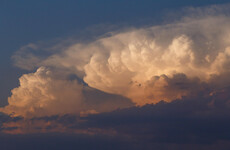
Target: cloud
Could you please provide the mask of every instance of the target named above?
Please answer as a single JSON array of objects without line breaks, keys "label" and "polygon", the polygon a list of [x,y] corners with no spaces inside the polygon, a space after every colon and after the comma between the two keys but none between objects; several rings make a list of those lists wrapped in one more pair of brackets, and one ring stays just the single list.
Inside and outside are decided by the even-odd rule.
[{"label": "cloud", "polygon": [[106,111],[110,111],[119,108],[127,107],[133,104],[127,99],[120,96],[112,95],[104,93],[88,87],[76,79],[72,78],[68,79],[65,78],[67,75],[60,71],[44,68],[46,67],[40,67],[35,73],[25,74],[19,79],[20,83],[19,87],[12,90],[12,96],[8,98],[9,105],[1,109],[2,112],[16,116],[32,117],[37,116],[47,116],[59,114],[83,114],[96,113]]},{"label": "cloud", "polygon": [[[47,136],[50,134],[54,134],[61,136],[83,136],[79,139],[83,139],[87,141],[90,139],[103,139],[103,141],[112,142],[117,141],[114,139],[119,139],[121,143],[125,143],[129,148],[127,149],[139,149],[143,147],[147,149],[157,148],[166,149],[177,149],[181,148],[186,149],[215,149],[218,147],[222,149],[228,148],[230,139],[229,133],[230,117],[229,88],[225,88],[210,95],[205,91],[193,97],[183,97],[182,100],[174,100],[173,102],[169,103],[162,101],[156,104],[149,104],[142,106],[137,106],[116,110],[111,112],[107,112],[80,117],[77,115],[58,115],[47,117],[39,117],[23,119],[9,119],[3,124],[2,129],[3,132],[13,134],[23,133],[29,136],[33,137],[35,133],[39,133],[38,136]],[[119,145],[120,149],[125,145]]]},{"label": "cloud", "polygon": [[[160,76],[164,75],[172,79],[175,74],[185,74],[189,79],[198,78],[204,82],[208,82],[211,74],[219,75],[227,71],[229,61],[228,57],[229,45],[230,41],[228,40],[230,20],[226,17],[219,18],[213,17],[195,20],[189,20],[185,22],[181,22],[164,26],[150,28],[131,31],[126,33],[122,33],[109,38],[101,39],[93,43],[93,49],[100,49],[95,52],[88,62],[84,67],[85,76],[84,77],[84,81],[89,84],[89,86],[111,93],[120,94],[130,98],[137,104],[141,104],[157,102],[163,99],[170,101],[176,98],[181,98],[182,95],[187,95],[176,92],[171,97],[167,97],[167,93],[172,91],[164,92],[164,87],[168,85],[162,77],[151,88],[149,84],[155,76]],[[145,98],[147,91],[152,91],[152,99]],[[86,49],[91,49],[91,46],[86,46]],[[156,88],[159,91],[160,95],[155,91]],[[165,94],[165,97],[160,96]]]},{"label": "cloud", "polygon": [[[230,42],[228,37],[230,31],[228,27],[230,23],[229,17],[225,16],[220,17],[212,16],[203,18],[189,19],[177,23],[140,29],[136,29],[122,33],[116,34],[110,37],[103,38],[87,44],[78,43],[69,47],[60,53],[55,54],[39,63],[43,65],[67,69],[81,77],[89,86],[109,93],[122,95],[131,99],[139,105],[158,102],[163,99],[167,101],[171,101],[186,95],[191,92],[189,90],[177,91],[172,88],[165,88],[169,86],[165,78],[172,80],[177,74],[185,74],[189,81],[196,77],[203,82],[209,82],[210,76],[214,74],[219,75],[227,71],[229,62],[229,46]],[[170,97],[168,93],[172,93]]]},{"label": "cloud", "polygon": [[[20,87],[12,90],[12,95],[9,99],[9,105],[2,109],[7,113],[18,112],[18,115],[23,115],[32,114],[36,116],[62,114],[75,112],[84,115],[88,113],[93,113],[109,111],[106,107],[107,103],[100,103],[100,108],[96,103],[99,98],[97,94],[86,104],[85,97],[92,94],[84,94],[84,91],[94,91],[118,95],[131,99],[133,103],[141,106],[147,104],[157,103],[162,100],[170,102],[176,99],[183,99],[183,97],[192,97],[204,91],[207,95],[212,94],[230,85],[229,79],[230,49],[230,31],[229,27],[230,23],[229,14],[225,6],[213,6],[204,10],[198,9],[190,9],[191,14],[199,14],[196,16],[188,15],[177,21],[166,24],[136,29],[131,29],[117,33],[112,33],[111,36],[103,37],[93,41],[79,42],[73,44],[61,46],[61,44],[54,46],[50,49],[45,48],[44,52],[40,50],[39,46],[31,44],[24,47],[13,56],[16,65],[26,69],[39,68],[36,73],[24,75],[20,78]],[[77,77],[82,83],[80,83],[76,80],[68,80],[70,74]],[[118,101],[116,96],[113,101],[119,107],[124,103]],[[223,82],[219,82],[219,78],[223,78]],[[48,71],[42,67],[48,68]],[[25,53],[29,50],[28,55]],[[112,110],[118,107],[113,107]]]},{"label": "cloud", "polygon": [[9,105],[0,109],[4,114],[0,114],[0,145],[7,143],[7,148],[15,149],[15,147],[30,149],[37,147],[41,149],[74,149],[78,148],[91,149],[97,147],[109,149],[203,149],[228,149],[230,144],[229,128],[230,124],[230,77],[229,67],[230,63],[230,21],[228,13],[222,12],[222,8],[226,11],[230,6],[214,6],[207,9],[190,9],[191,14],[178,21],[162,25],[136,29],[130,29],[117,33],[113,33],[109,36],[92,41],[72,43],[68,46],[60,44],[47,48],[34,44],[30,44],[21,48],[13,57],[17,66],[29,70],[37,68],[35,72],[23,75],[19,78],[20,86],[12,90],[12,94],[8,99]]},{"label": "cloud", "polygon": [[126,143],[127,140],[123,139],[119,137],[114,137],[102,135],[98,136],[90,136],[84,135],[68,134],[48,133],[46,133],[41,134],[37,134],[15,135],[0,135],[0,141],[1,147],[8,150],[21,149],[37,149],[48,150],[52,149],[59,150],[65,149],[72,150],[78,149],[85,150],[90,150],[94,149],[97,150],[102,148],[105,149],[115,150],[120,149],[136,149],[135,146],[131,145],[133,143]]}]

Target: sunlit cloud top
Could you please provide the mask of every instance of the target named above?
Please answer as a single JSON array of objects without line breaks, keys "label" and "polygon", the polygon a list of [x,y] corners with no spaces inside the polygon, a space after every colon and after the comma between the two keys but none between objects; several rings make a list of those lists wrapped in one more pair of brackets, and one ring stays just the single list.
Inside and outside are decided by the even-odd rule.
[{"label": "sunlit cloud top", "polygon": [[[132,29],[112,34],[111,36],[100,38],[94,41],[88,42],[79,42],[55,51],[54,45],[49,57],[44,57],[41,51],[37,52],[39,45],[34,44],[30,44],[20,49],[13,57],[16,66],[26,69],[39,68],[35,73],[23,75],[20,79],[20,86],[12,90],[12,96],[8,99],[9,105],[2,109],[3,112],[24,115],[28,113],[43,115],[48,114],[52,115],[62,113],[98,112],[112,110],[122,107],[122,103],[116,107],[110,108],[98,107],[97,109],[93,109],[90,104],[85,105],[85,99],[82,93],[84,87],[90,88],[111,94],[115,94],[129,99],[137,105],[142,105],[156,103],[162,100],[169,102],[186,97],[192,96],[204,91],[208,95],[213,93],[230,85],[227,77],[223,84],[216,81],[218,77],[226,77],[229,73],[230,59],[230,22],[229,15],[220,11],[222,7],[226,10],[226,6],[214,6],[203,10],[202,13],[200,9],[192,10],[194,14],[200,14],[200,16],[194,16],[190,14],[175,22],[157,26],[153,26],[145,28]],[[78,77],[73,80],[68,79],[69,74]],[[64,109],[57,109],[65,105]],[[82,83],[76,81],[80,79]],[[60,49],[60,46],[55,47]]]}]

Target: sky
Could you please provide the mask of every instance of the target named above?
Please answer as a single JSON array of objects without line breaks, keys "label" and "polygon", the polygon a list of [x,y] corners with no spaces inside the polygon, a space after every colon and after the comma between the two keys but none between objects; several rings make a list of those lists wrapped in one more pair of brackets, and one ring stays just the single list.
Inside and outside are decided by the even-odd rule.
[{"label": "sky", "polygon": [[226,0],[211,0],[207,1],[189,0],[102,0],[93,1],[87,0],[51,0],[31,1],[27,0],[15,1],[0,0],[0,7],[0,63],[0,148],[4,150],[23,149],[47,150],[52,149],[80,149],[84,150],[99,149],[134,150],[145,149],[174,150],[183,149],[212,150],[216,149],[227,150],[230,146],[230,114],[229,110],[230,104],[230,28],[230,3]]}]

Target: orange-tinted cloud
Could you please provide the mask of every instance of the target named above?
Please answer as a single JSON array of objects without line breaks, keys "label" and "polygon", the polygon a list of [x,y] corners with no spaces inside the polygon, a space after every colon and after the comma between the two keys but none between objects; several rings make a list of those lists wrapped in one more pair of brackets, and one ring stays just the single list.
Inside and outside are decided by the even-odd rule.
[{"label": "orange-tinted cloud", "polygon": [[99,92],[80,83],[76,80],[66,79],[64,73],[45,68],[46,67],[40,67],[35,73],[25,74],[20,79],[20,86],[12,90],[12,96],[8,98],[8,105],[0,109],[2,112],[16,116],[32,117],[49,116],[59,114],[80,114],[84,115],[101,112],[114,110],[114,109],[126,107],[133,105],[129,100],[119,96],[111,95]]},{"label": "orange-tinted cloud", "polygon": [[[230,22],[229,15],[219,13],[215,14],[216,7],[203,12],[208,14],[204,14],[194,17],[184,17],[183,19],[173,23],[159,26],[154,26],[146,28],[134,29],[114,34],[109,37],[104,37],[88,43],[76,43],[57,51],[53,51],[49,57],[43,58],[37,56],[31,52],[28,57],[25,53],[19,53],[25,49],[25,47],[13,56],[16,62],[16,65],[26,69],[44,66],[47,68],[53,68],[60,71],[62,75],[61,79],[57,73],[50,76],[50,72],[43,68],[39,68],[36,73],[24,75],[20,78],[20,87],[16,88],[12,90],[12,95],[9,99],[9,105],[1,110],[7,113],[18,112],[18,115],[25,115],[32,114],[36,116],[43,115],[53,115],[59,113],[63,114],[68,113],[80,113],[84,116],[86,112],[96,113],[106,109],[109,110],[105,106],[94,108],[93,101],[91,101],[86,105],[84,100],[85,96],[82,94],[84,86],[80,84],[75,80],[71,81],[65,78],[68,73],[74,74],[83,80],[90,87],[107,93],[119,95],[129,98],[137,105],[142,105],[150,103],[158,103],[161,99],[169,102],[176,99],[180,99],[185,96],[189,96],[194,95],[204,90],[213,93],[216,89],[213,83],[213,76],[221,76],[228,73],[230,64]],[[26,47],[36,49],[37,47],[31,44]],[[223,83],[219,87],[229,86],[229,84]],[[95,97],[95,100],[99,98]]]}]

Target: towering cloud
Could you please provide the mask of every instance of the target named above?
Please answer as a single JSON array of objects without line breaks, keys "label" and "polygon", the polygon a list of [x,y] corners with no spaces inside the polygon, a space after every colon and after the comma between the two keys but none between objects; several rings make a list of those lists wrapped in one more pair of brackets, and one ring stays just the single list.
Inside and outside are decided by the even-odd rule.
[{"label": "towering cloud", "polygon": [[130,101],[120,96],[112,95],[107,94],[88,87],[76,79],[69,77],[69,79],[64,78],[68,76],[62,72],[56,70],[48,69],[44,67],[40,67],[35,73],[25,74],[20,79],[20,86],[12,90],[12,96],[8,98],[9,105],[4,108],[0,108],[2,112],[15,116],[34,117],[47,116],[59,114],[73,114],[84,115],[114,110],[114,109],[127,107],[133,105]]},{"label": "towering cloud", "polygon": [[219,75],[228,71],[230,42],[229,38],[230,32],[229,28],[230,22],[230,18],[223,16],[210,16],[204,18],[190,19],[172,24],[161,26],[156,26],[148,28],[129,31],[124,33],[120,33],[110,37],[104,38],[88,44],[80,44],[74,45],[62,53],[54,55],[42,62],[44,64],[53,66],[57,61],[59,66],[71,69],[75,69],[76,73],[82,71],[84,75],[83,79],[90,86],[106,92],[122,95],[132,99],[136,103],[142,105],[148,103],[155,103],[163,99],[167,101],[180,98],[194,92],[201,87],[198,83],[204,82],[208,83],[212,74]]},{"label": "towering cloud", "polygon": [[[201,17],[187,17],[177,22],[164,25],[137,29],[133,29],[123,32],[114,34],[110,37],[106,37],[87,43],[76,43],[62,50],[54,51],[47,57],[43,57],[35,55],[37,53],[29,53],[31,60],[23,53],[25,47],[13,57],[17,65],[23,68],[28,68],[44,66],[48,68],[54,68],[62,71],[64,77],[66,73],[75,74],[91,87],[108,93],[120,95],[129,98],[137,105],[143,105],[149,103],[158,103],[161,99],[169,102],[176,99],[180,99],[185,96],[190,96],[195,95],[203,91],[206,93],[211,94],[230,85],[228,81],[229,68],[230,64],[230,22],[229,15],[220,13],[215,14],[215,10],[219,7],[215,7],[207,10],[212,14],[201,15]],[[18,115],[23,115],[36,111],[45,110],[44,113],[53,114],[58,112],[67,113],[78,111],[86,111],[84,103],[82,100],[82,85],[75,81],[65,80],[50,76],[50,72],[41,68],[34,74],[23,75],[20,79],[21,86],[12,91],[12,95],[9,99],[9,104],[3,111],[9,113],[20,108],[27,108]],[[227,82],[220,83],[216,80],[223,76]],[[38,47],[34,47],[28,46],[34,50]],[[37,107],[26,107],[32,105]],[[75,106],[80,109],[75,110]],[[61,107],[63,109],[56,109]]]}]

